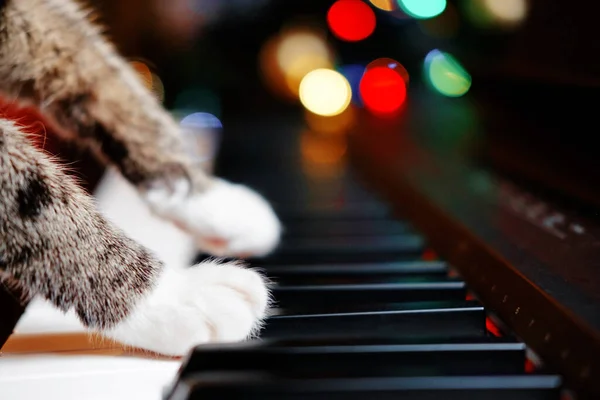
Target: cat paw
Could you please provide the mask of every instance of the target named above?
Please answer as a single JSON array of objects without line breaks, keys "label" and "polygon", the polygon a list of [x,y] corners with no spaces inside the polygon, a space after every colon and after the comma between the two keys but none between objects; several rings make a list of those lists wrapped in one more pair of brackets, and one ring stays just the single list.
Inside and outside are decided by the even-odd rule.
[{"label": "cat paw", "polygon": [[160,186],[156,186],[147,191],[144,197],[154,212],[163,217],[171,220],[178,226],[195,237],[200,248],[212,255],[222,257],[264,256],[273,251],[279,243],[281,232],[281,225],[272,208],[264,198],[246,186],[231,183],[217,178],[208,190],[200,194],[188,196],[189,187],[184,181],[176,182],[173,190]]},{"label": "cat paw", "polygon": [[258,273],[234,263],[220,264],[212,260],[190,268],[164,268],[155,286],[135,307],[123,321],[111,329],[101,332],[103,336],[113,339],[122,344],[151,351],[168,356],[183,356],[197,345],[213,342],[236,342],[251,338],[258,334],[268,310],[269,296],[267,285],[263,277]]}]

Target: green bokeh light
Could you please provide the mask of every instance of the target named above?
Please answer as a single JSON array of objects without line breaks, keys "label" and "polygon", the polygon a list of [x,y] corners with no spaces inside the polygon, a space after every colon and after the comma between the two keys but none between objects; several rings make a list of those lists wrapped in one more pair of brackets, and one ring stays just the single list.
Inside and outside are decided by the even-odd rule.
[{"label": "green bokeh light", "polygon": [[421,19],[425,19],[432,18],[442,13],[445,9],[447,4],[446,0],[397,0],[399,5],[404,12],[414,18]]},{"label": "green bokeh light", "polygon": [[425,76],[428,83],[433,89],[442,94],[449,97],[460,97],[467,93],[471,86],[472,81],[471,77],[465,69],[459,64],[457,60],[449,54],[438,50],[432,50],[427,56],[425,60]]}]

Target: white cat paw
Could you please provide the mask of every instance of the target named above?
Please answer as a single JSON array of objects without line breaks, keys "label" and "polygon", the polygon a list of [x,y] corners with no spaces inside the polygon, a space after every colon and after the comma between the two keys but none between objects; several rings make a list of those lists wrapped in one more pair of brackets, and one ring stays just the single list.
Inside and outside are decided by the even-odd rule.
[{"label": "white cat paw", "polygon": [[141,300],[124,320],[112,329],[100,333],[105,336],[123,344],[170,356],[181,356],[187,354],[194,346],[211,342],[235,342],[245,340],[258,334],[268,310],[269,294],[266,282],[259,273],[232,263],[220,264],[212,260],[190,268],[165,268],[153,289]]},{"label": "white cat paw", "polygon": [[189,188],[184,181],[176,182],[174,191],[164,187],[156,186],[149,190],[144,196],[153,211],[165,218],[172,220],[175,224],[195,237],[201,249],[215,256],[226,257],[264,256],[273,251],[279,243],[281,232],[281,224],[268,202],[256,192],[245,186],[217,179],[210,188],[199,195],[187,196]]}]

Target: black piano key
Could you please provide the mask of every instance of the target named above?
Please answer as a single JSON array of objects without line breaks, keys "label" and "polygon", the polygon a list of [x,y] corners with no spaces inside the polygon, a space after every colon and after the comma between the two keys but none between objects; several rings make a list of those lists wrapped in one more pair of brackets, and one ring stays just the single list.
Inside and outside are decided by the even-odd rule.
[{"label": "black piano key", "polygon": [[302,221],[290,222],[284,226],[284,240],[294,240],[294,238],[307,237],[325,237],[348,236],[365,236],[388,235],[394,235],[407,233],[411,231],[411,227],[406,223],[395,220],[378,220],[374,221],[356,220],[327,221],[310,219]]},{"label": "black piano key", "polygon": [[306,265],[265,266],[265,270],[269,277],[279,284],[325,284],[358,283],[397,282],[413,281],[414,282],[444,279],[448,273],[448,267],[445,262],[431,261],[409,261],[405,262],[376,263],[344,264]]},{"label": "black piano key", "polygon": [[461,281],[440,281],[435,282],[387,283],[359,284],[317,285],[279,286],[272,288],[277,307],[288,310],[305,310],[316,309],[321,311],[344,306],[409,302],[426,301],[465,300],[466,294],[465,283]]},{"label": "black piano key", "polygon": [[525,357],[525,346],[521,343],[512,342],[466,343],[390,344],[354,345],[290,345],[286,343],[256,340],[252,342],[214,345],[204,345],[197,347],[187,359],[179,373],[180,378],[196,372],[262,370],[276,372],[281,371],[303,377],[353,377],[422,376],[508,374],[524,373]]},{"label": "black piano key", "polygon": [[260,336],[265,339],[317,339],[340,338],[348,339],[381,338],[444,338],[481,336],[486,334],[484,308],[474,302],[467,301],[463,302],[436,302],[405,304],[397,304],[380,311],[364,311],[325,313],[296,314],[272,316],[267,321],[266,326]]},{"label": "black piano key", "polygon": [[290,207],[274,204],[275,210],[280,219],[285,223],[288,222],[312,220],[328,221],[367,220],[367,221],[380,220],[389,220],[391,214],[389,206],[376,202],[363,202],[359,203],[335,205],[336,204],[320,207],[316,206]]},{"label": "black piano key", "polygon": [[264,399],[359,400],[374,398],[384,400],[508,400],[560,400],[562,381],[559,376],[550,375],[482,376],[430,377],[398,377],[305,379],[283,378],[275,374],[258,371],[256,372],[214,372],[194,374],[180,381],[169,400],[221,399],[225,396],[238,399]]},{"label": "black piano key", "polygon": [[412,234],[375,237],[365,237],[359,238],[351,237],[320,239],[299,239],[284,243],[270,256],[252,261],[257,265],[278,264],[295,264],[308,263],[313,264],[334,262],[339,263],[377,262],[384,261],[397,261],[414,259],[420,256],[425,248],[425,241],[421,236]]}]

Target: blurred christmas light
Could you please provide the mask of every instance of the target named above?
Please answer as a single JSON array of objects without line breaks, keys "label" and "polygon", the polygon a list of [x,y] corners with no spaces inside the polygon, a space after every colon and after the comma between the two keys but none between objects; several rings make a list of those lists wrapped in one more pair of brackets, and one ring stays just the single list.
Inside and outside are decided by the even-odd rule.
[{"label": "blurred christmas light", "polygon": [[297,96],[299,92],[299,86],[304,76],[313,70],[321,68],[333,68],[333,55],[323,36],[319,33],[309,30],[295,30],[288,32],[284,32],[280,43],[277,50],[277,58],[278,64],[284,75],[287,86],[292,93]]},{"label": "blurred christmas light", "polygon": [[370,3],[377,8],[378,8],[385,11],[393,11],[397,9],[398,7],[396,3],[396,0],[370,0]]},{"label": "blurred christmas light", "polygon": [[351,88],[349,83],[343,75],[336,71],[324,68],[320,68],[310,72],[301,80],[299,91],[300,100],[304,107],[313,113],[324,116],[333,116],[341,113],[347,108],[351,101]]},{"label": "blurred christmas light", "polygon": [[528,5],[526,0],[483,0],[483,4],[491,14],[497,18],[497,20],[511,24],[521,22],[526,17],[528,9]]},{"label": "blurred christmas light", "polygon": [[408,88],[410,79],[408,72],[401,63],[393,59],[389,58],[379,58],[367,64],[366,70],[377,67],[385,67],[393,70],[399,74],[403,78]]},{"label": "blurred christmas light", "polygon": [[428,53],[425,59],[424,67],[426,80],[433,89],[442,94],[449,97],[458,97],[467,93],[471,86],[471,77],[463,67],[459,64],[457,60],[449,54],[435,49]]},{"label": "blurred christmas light", "polygon": [[129,64],[135,71],[142,81],[145,86],[149,89],[152,89],[152,73],[149,67],[145,63],[138,61],[130,61]]},{"label": "blurred christmas light", "polygon": [[194,112],[186,115],[180,120],[180,124],[185,147],[192,161],[209,173],[212,171],[214,162],[221,142],[221,132],[223,127],[221,121],[215,116],[209,113],[203,112]]},{"label": "blurred christmas light", "polygon": [[482,28],[504,28],[511,29],[521,24],[527,16],[529,9],[529,5],[527,0],[471,0],[465,4],[465,12],[469,20],[474,24]]},{"label": "blurred christmas light", "polygon": [[180,124],[181,126],[186,127],[201,129],[209,128],[212,129],[218,128],[219,129],[223,127],[221,121],[215,116],[209,113],[203,112],[197,112],[190,114],[181,119]]},{"label": "blurred christmas light", "polygon": [[353,42],[363,40],[372,34],[376,25],[376,19],[374,11],[365,3],[361,0],[337,0],[330,8],[327,15],[327,22],[333,34],[341,40]]},{"label": "blurred christmas light", "polygon": [[419,19],[423,19],[432,18],[442,13],[445,9],[447,4],[446,0],[398,0],[398,3],[404,12],[413,17]]},{"label": "blurred christmas light", "polygon": [[260,71],[264,81],[271,90],[280,97],[297,102],[299,94],[299,86],[302,79],[307,73],[319,68],[333,68],[335,55],[325,38],[325,33],[309,27],[297,26],[285,29],[279,34],[271,38],[264,44],[259,56],[260,64]]},{"label": "blurred christmas light", "polygon": [[389,114],[398,111],[404,103],[406,98],[406,81],[404,76],[394,66],[400,63],[392,63],[391,66],[375,64],[371,63],[367,68],[360,83],[360,93],[365,106],[367,109],[376,114]]},{"label": "blurred christmas light", "polygon": [[161,103],[164,101],[165,92],[163,83],[160,77],[156,73],[152,72],[151,68],[145,63],[141,61],[130,61],[129,64],[135,71],[139,77],[146,88],[150,90]]}]

